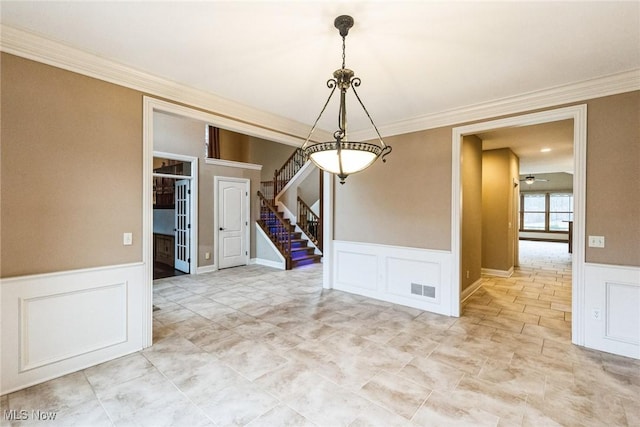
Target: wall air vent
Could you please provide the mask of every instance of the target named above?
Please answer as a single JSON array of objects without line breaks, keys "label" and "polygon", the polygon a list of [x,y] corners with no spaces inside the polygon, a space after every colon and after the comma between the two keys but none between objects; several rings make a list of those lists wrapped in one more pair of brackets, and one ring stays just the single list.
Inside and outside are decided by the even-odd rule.
[{"label": "wall air vent", "polygon": [[411,283],[411,293],[414,294],[418,295],[422,295],[422,290],[423,286],[419,284],[413,283]]},{"label": "wall air vent", "polygon": [[435,287],[433,286],[423,285],[416,283],[411,283],[411,294],[419,295],[431,298],[435,298]]}]

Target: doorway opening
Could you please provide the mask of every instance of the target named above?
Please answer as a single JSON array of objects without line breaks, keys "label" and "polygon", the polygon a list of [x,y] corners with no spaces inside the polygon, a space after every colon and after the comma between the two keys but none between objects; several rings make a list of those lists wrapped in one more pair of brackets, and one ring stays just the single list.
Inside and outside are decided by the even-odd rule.
[{"label": "doorway opening", "polygon": [[476,316],[480,314],[486,321],[500,329],[533,336],[553,336],[570,340],[572,315],[571,298],[571,261],[569,230],[573,212],[573,120],[562,120],[533,125],[493,130],[465,136],[462,143],[465,162],[462,173],[463,210],[462,259],[462,282],[463,316]]},{"label": "doorway opening", "polygon": [[192,261],[195,238],[196,224],[193,217],[195,211],[193,205],[195,197],[192,197],[192,187],[196,187],[196,178],[193,172],[196,168],[194,159],[183,156],[165,153],[154,153],[153,162],[153,219],[152,223],[153,237],[153,280],[195,273]]},{"label": "doorway opening", "polygon": [[[522,187],[518,176],[510,176],[506,182],[505,193],[511,192],[511,211],[506,213],[504,223],[511,231],[504,234],[512,236],[512,240],[506,241],[505,246],[511,246],[512,265],[521,264],[519,269],[512,272],[506,271],[503,277],[499,277],[494,281],[507,287],[499,290],[515,296],[507,310],[519,314],[514,316],[525,325],[527,319],[536,324],[534,329],[544,327],[539,324],[542,315],[533,313],[530,318],[525,312],[525,303],[530,303],[530,307],[545,305],[550,311],[543,313],[558,316],[551,321],[560,321],[568,323],[553,326],[564,326],[562,334],[576,344],[584,345],[584,251],[584,225],[586,182],[586,105],[574,106],[474,124],[453,129],[453,171],[452,196],[453,203],[452,222],[452,245],[455,269],[453,279],[452,300],[461,305],[464,293],[463,280],[466,276],[466,271],[463,267],[464,247],[463,206],[468,203],[469,194],[465,194],[463,185],[464,173],[463,161],[469,161],[463,150],[464,137],[504,130],[520,131],[525,127],[565,121],[570,122],[572,150],[570,158],[573,169],[572,179],[574,208],[573,217],[573,252],[571,256],[570,274],[554,273],[540,270],[541,276],[548,274],[547,281],[552,283],[543,283],[545,279],[540,276],[538,282],[541,288],[548,284],[547,289],[536,294],[526,295],[527,290],[517,289],[504,281],[518,278],[524,267],[518,260],[517,252],[522,249],[519,243],[518,202],[517,192],[513,190]],[[566,296],[562,307],[555,305],[557,313],[551,311],[551,302],[547,292],[557,292],[557,297]],[[520,327],[508,321],[503,321],[505,325]],[[496,316],[502,308],[494,308],[493,311]],[[457,309],[459,315],[461,306],[451,308]],[[562,247],[568,252],[566,242]],[[478,287],[484,284],[479,280]],[[493,310],[487,306],[485,310]],[[533,311],[540,311],[531,307]]]}]

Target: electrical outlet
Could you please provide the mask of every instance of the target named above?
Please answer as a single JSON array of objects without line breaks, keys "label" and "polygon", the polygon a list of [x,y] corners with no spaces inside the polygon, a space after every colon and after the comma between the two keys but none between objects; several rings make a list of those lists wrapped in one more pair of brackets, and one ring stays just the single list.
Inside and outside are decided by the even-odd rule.
[{"label": "electrical outlet", "polygon": [[208,260],[209,260],[211,255],[210,256],[210,252],[205,252],[205,259]]},{"label": "electrical outlet", "polygon": [[124,233],[123,236],[123,245],[129,246],[127,245],[132,245],[132,233]]},{"label": "electrical outlet", "polygon": [[592,318],[595,320],[600,321],[602,316],[601,311],[599,308],[596,308],[592,310]]},{"label": "electrical outlet", "polygon": [[605,237],[603,236],[589,236],[588,239],[588,243],[589,247],[604,248],[605,246]]},{"label": "electrical outlet", "polygon": [[470,275],[470,273],[468,269],[466,272],[466,278],[469,279]]}]

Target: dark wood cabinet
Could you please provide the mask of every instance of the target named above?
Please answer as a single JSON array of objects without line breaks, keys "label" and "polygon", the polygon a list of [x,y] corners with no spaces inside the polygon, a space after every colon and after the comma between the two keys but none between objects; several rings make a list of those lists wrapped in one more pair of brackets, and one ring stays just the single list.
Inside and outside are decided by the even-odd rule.
[{"label": "dark wood cabinet", "polygon": [[153,203],[155,209],[171,209],[175,207],[174,190],[175,192],[175,180],[171,178],[156,177],[154,178],[153,193]]},{"label": "dark wood cabinet", "polygon": [[154,261],[166,264],[172,267],[174,266],[175,258],[175,247],[174,236],[159,234],[154,234]]},{"label": "dark wood cabinet", "polygon": [[[174,193],[175,191],[175,183],[177,178],[173,177],[154,176],[153,181],[153,204],[155,209],[170,209],[175,207]],[[175,176],[186,176],[190,175],[190,164],[178,160],[164,159],[162,162],[162,166],[154,168],[153,172],[156,174],[163,174]]]}]

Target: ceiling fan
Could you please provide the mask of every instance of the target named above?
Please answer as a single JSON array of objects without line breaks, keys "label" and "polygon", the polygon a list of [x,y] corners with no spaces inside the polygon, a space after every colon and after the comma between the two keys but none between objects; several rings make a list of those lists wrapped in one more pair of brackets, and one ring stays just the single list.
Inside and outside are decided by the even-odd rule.
[{"label": "ceiling fan", "polygon": [[524,178],[526,179],[522,179],[519,181],[523,181],[527,184],[530,185],[534,183],[535,182],[548,182],[548,180],[546,179],[538,179],[534,177],[536,176],[530,175],[529,175]]}]

